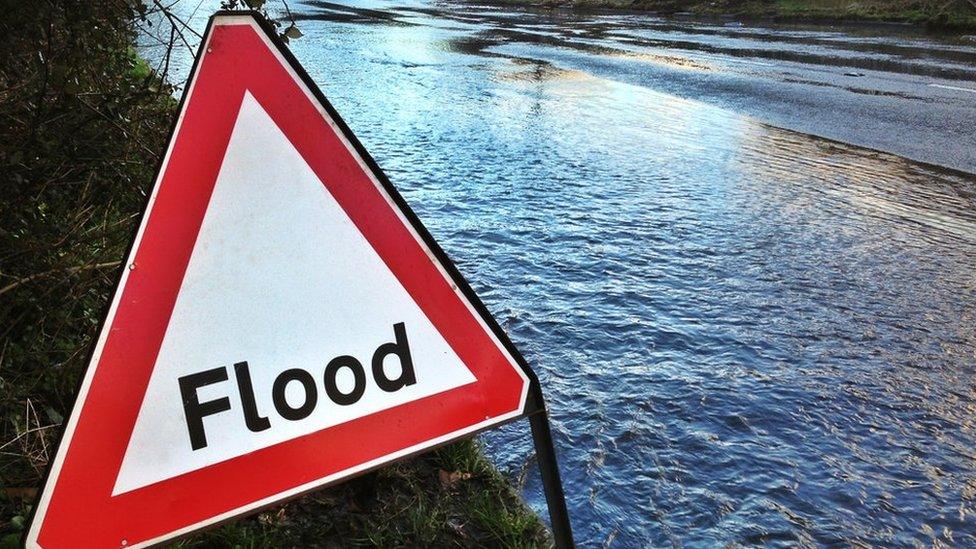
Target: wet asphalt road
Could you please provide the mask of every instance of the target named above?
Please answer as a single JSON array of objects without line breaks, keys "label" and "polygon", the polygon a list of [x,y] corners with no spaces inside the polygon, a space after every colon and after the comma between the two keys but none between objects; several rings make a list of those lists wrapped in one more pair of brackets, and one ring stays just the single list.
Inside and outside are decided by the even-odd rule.
[{"label": "wet asphalt road", "polygon": [[307,20],[340,18],[352,22],[384,21],[408,25],[419,16],[430,16],[462,26],[479,26],[482,30],[459,47],[471,52],[520,56],[659,91],[724,107],[773,125],[900,155],[911,159],[976,173],[976,37],[935,36],[904,26],[747,25],[737,21],[668,20],[642,14],[582,14],[569,11],[540,11],[451,3],[370,10],[348,5],[314,1],[304,4],[299,17]]},{"label": "wet asphalt road", "polygon": [[[643,13],[582,13],[569,10],[541,10],[463,2],[332,2],[309,0],[293,7],[298,22],[327,21],[366,25],[439,26],[472,32],[451,44],[461,52],[548,62],[559,68],[580,70],[593,75],[723,107],[772,125],[890,153],[926,163],[976,173],[976,36],[941,35],[904,25],[777,24],[723,19],[662,18]],[[184,0],[176,8],[200,30],[219,2]],[[180,82],[186,75],[189,54],[183,49],[170,63],[171,81]]]}]

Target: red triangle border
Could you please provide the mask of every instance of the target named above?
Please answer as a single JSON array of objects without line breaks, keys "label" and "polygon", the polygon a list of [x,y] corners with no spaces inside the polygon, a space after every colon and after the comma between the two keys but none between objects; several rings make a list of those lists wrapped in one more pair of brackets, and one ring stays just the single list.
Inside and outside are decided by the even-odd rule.
[{"label": "red triangle border", "polygon": [[[167,151],[124,270],[38,504],[24,544],[47,547],[129,547],[158,543],[261,508],[409,455],[531,413],[539,384],[530,368],[399,194],[263,18],[248,12],[223,12],[212,17],[186,91]],[[267,111],[477,379],[474,383],[389,409],[119,495],[110,496],[217,176],[246,89]]]}]

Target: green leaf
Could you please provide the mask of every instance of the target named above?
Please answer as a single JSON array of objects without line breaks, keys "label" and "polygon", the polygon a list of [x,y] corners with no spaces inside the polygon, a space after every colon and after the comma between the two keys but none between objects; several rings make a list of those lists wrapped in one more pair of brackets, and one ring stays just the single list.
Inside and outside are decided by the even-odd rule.
[{"label": "green leaf", "polygon": [[245,0],[245,2],[250,9],[259,10],[264,4],[266,0]]},{"label": "green leaf", "polygon": [[18,515],[11,518],[10,521],[11,526],[18,531],[23,529],[24,524],[25,520],[23,516]]},{"label": "green leaf", "polygon": [[54,424],[60,425],[63,421],[63,416],[56,410],[53,407],[49,406],[45,410],[50,421]]}]

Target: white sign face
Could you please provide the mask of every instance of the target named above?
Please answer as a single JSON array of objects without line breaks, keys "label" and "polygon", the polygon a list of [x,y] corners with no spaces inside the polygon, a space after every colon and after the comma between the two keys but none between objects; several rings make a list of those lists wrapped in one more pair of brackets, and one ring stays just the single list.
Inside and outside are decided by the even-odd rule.
[{"label": "white sign face", "polygon": [[[113,494],[125,492],[391,407],[476,381],[268,114],[248,92],[244,100],[128,447]],[[227,380],[202,386],[196,392],[201,403],[229,397],[231,409],[201,418],[207,445],[194,450],[189,437],[187,411],[179,398],[181,377],[218,367],[227,369]],[[416,382],[389,393],[375,384],[370,366],[375,351],[384,343],[395,342],[394,325],[403,324]],[[278,414],[273,399],[274,380],[284,371],[296,368],[310,373],[318,401],[305,419],[289,420]],[[347,354],[364,364],[365,390],[354,406],[333,403],[325,392],[323,378],[329,359]],[[234,364],[247,361],[257,415],[268,418],[269,427],[255,433],[248,429]],[[286,383],[284,396],[290,407],[299,409],[309,397],[300,379]],[[352,369],[344,367],[337,371],[336,386],[343,395],[356,389]],[[401,378],[402,360],[390,353],[385,366],[389,379]]]}]

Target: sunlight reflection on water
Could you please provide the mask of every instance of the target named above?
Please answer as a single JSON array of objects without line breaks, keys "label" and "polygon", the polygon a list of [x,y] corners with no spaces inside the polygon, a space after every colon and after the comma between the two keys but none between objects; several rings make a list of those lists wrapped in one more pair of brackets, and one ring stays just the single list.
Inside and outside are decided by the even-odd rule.
[{"label": "sunlight reflection on water", "polygon": [[[776,129],[722,109],[533,60],[531,44],[518,51],[484,49],[471,37],[479,22],[413,12],[399,23],[332,16],[306,20],[293,50],[539,372],[549,398],[570,507],[579,540],[590,546],[612,540],[615,546],[751,543],[975,544],[976,413],[976,214],[973,177],[920,165],[900,158]],[[520,476],[532,451],[526,425],[517,424],[485,435],[491,456],[512,478]],[[530,503],[544,513],[537,477],[528,475],[525,488]]]}]

